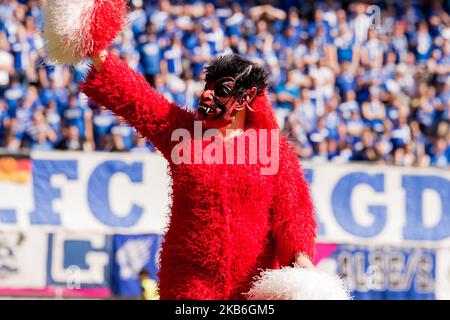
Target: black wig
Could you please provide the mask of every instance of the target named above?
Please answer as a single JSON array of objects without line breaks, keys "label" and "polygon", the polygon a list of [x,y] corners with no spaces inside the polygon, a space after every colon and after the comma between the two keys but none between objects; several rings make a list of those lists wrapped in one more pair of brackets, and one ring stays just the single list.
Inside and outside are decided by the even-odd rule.
[{"label": "black wig", "polygon": [[269,74],[262,67],[239,55],[235,54],[227,55],[220,56],[213,61],[210,65],[205,68],[205,81],[207,84],[218,80],[225,77],[232,77],[236,79],[235,95],[239,97],[241,95],[248,89],[252,87],[257,87],[257,95],[262,95],[268,86]]}]

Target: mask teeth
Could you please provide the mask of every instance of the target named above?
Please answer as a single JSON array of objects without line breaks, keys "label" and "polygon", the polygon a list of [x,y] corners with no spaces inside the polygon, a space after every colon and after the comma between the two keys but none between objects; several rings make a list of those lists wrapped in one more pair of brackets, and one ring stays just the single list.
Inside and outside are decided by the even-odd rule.
[{"label": "mask teeth", "polygon": [[204,105],[200,106],[199,109],[203,112],[207,114],[212,113],[214,112],[212,111],[214,111],[212,107]]}]

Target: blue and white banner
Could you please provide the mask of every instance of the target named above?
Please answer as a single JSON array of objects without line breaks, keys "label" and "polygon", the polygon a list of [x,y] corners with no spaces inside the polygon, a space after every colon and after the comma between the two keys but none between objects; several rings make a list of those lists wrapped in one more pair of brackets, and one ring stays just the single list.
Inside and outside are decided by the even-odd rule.
[{"label": "blue and white banner", "polygon": [[[167,222],[169,200],[168,193],[170,180],[167,174],[167,164],[161,156],[154,154],[68,153],[33,153],[32,158],[32,182],[21,184],[0,182],[2,193],[0,200],[0,230],[20,230],[35,229],[52,231],[57,230],[86,231],[112,234],[116,233],[135,234],[161,234]],[[320,227],[320,240],[327,242],[344,243],[361,243],[398,245],[411,244],[450,244],[450,171],[430,168],[406,168],[383,166],[357,165],[316,164],[304,163],[305,173],[310,183]]]},{"label": "blue and white banner", "polygon": [[149,272],[150,278],[158,281],[157,274],[159,267],[159,253],[162,236],[153,234],[144,234],[140,235],[114,235],[113,240],[114,245],[113,254],[112,291],[115,294],[126,297],[140,297],[141,291],[140,282],[138,276],[140,271],[145,270]]},{"label": "blue and white banner", "polygon": [[0,233],[0,288],[21,288],[40,289],[46,287],[47,277],[48,235],[44,233],[38,232],[18,233],[20,232],[10,232],[6,233]]},{"label": "blue and white banner", "polygon": [[166,162],[162,157],[154,155],[97,153],[88,154],[83,153],[32,153],[32,178],[30,183],[22,184],[0,182],[2,193],[0,197],[0,230],[20,230],[37,229],[52,232],[56,230],[66,230],[82,232],[113,233],[161,233],[165,225],[168,211],[168,189],[169,179],[166,172]]},{"label": "blue and white banner", "polygon": [[380,247],[367,247],[350,245],[328,244],[318,244],[317,268],[342,277],[355,299],[436,299],[436,286],[441,278],[437,278],[437,251],[433,249],[405,248],[384,246]]},{"label": "blue and white banner", "polygon": [[319,234],[319,239],[325,242],[365,244],[410,245],[425,245],[450,244],[450,170],[427,168],[407,168],[387,166],[359,165],[315,164],[305,164],[305,174],[310,183],[320,227]]},{"label": "blue and white banner", "polygon": [[72,287],[73,289],[88,288],[106,288],[110,286],[111,281],[109,276],[111,272],[111,257],[112,247],[111,236],[106,236],[102,234],[72,233],[65,232],[59,233],[48,234],[47,278],[47,286],[59,286]]},{"label": "blue and white banner", "polygon": [[52,296],[56,295],[94,297],[109,297],[111,283],[112,237],[108,235],[64,232],[49,233],[33,230],[29,232],[11,232],[0,233],[0,294],[39,295]]}]

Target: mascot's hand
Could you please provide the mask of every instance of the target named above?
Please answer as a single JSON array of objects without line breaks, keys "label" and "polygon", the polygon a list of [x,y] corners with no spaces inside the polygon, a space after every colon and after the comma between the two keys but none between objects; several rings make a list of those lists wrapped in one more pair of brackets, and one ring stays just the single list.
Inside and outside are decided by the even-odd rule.
[{"label": "mascot's hand", "polygon": [[312,270],[315,268],[313,264],[309,258],[305,255],[301,253],[297,253],[295,256],[295,259],[294,266],[300,268],[304,268]]},{"label": "mascot's hand", "polygon": [[103,50],[98,54],[94,55],[90,57],[93,65],[98,70],[100,69],[108,54],[108,52],[107,50]]}]

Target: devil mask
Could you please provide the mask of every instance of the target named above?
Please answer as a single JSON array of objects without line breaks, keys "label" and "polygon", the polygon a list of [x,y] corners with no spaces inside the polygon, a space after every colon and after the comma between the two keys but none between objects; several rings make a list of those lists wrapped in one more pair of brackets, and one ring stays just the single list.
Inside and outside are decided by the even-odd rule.
[{"label": "devil mask", "polygon": [[247,108],[252,111],[251,106],[253,99],[267,87],[268,74],[259,66],[237,55],[230,55],[217,58],[211,65],[206,68],[205,77],[206,85],[199,102],[198,111],[198,119],[202,121],[205,128],[221,128],[233,122],[237,113],[245,108]]}]

